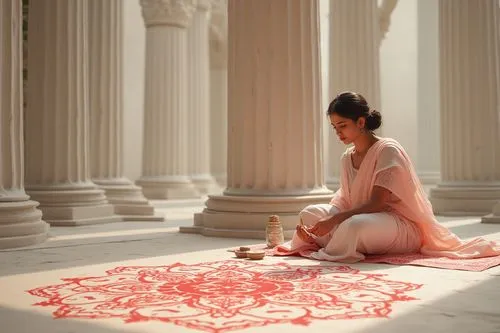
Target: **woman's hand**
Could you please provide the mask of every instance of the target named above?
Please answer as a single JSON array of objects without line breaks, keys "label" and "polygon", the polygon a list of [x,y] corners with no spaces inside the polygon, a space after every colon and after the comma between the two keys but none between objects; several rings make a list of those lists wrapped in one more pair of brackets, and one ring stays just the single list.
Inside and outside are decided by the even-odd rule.
[{"label": "woman's hand", "polygon": [[315,243],[315,237],[308,231],[308,227],[307,227],[303,225],[297,225],[296,230],[297,236],[303,241],[307,243]]},{"label": "woman's hand", "polygon": [[333,216],[329,216],[322,219],[317,222],[309,231],[311,233],[319,237],[324,236],[332,230],[334,226],[340,224],[352,215],[347,212],[341,212]]}]

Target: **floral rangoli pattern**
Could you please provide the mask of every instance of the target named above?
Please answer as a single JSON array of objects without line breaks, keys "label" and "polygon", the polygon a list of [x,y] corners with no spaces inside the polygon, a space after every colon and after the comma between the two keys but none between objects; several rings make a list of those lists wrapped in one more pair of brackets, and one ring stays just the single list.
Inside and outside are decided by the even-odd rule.
[{"label": "floral rangoli pattern", "polygon": [[316,320],[325,320],[388,317],[394,302],[416,300],[404,293],[418,289],[422,285],[388,280],[381,274],[369,274],[347,266],[322,265],[306,266],[294,266],[284,263],[265,264],[243,260],[225,260],[191,265],[179,263],[165,266],[138,266],[120,267],[107,271],[105,276],[64,278],[64,283],[28,290],[30,294],[47,299],[34,305],[58,308],[53,312],[54,318],[121,318],[128,323],[156,320],[206,332],[219,333],[281,323],[307,325]]}]

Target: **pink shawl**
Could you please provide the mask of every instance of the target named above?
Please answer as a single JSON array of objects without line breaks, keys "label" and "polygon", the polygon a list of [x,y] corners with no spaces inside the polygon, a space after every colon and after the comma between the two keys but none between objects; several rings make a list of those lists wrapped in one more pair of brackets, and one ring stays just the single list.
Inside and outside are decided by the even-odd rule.
[{"label": "pink shawl", "polygon": [[373,186],[381,186],[389,190],[400,199],[390,204],[391,211],[405,219],[414,222],[420,229],[422,236],[421,254],[435,256],[442,256],[452,258],[476,258],[500,255],[500,244],[480,238],[467,241],[462,240],[435,219],[431,206],[417,176],[413,166],[408,156],[400,144],[393,139],[383,138],[374,144],[367,153],[350,188],[346,172],[346,163],[351,163],[350,154],[345,154],[342,160],[341,188],[334,195],[331,204],[342,210],[347,210],[367,202],[370,198]]}]

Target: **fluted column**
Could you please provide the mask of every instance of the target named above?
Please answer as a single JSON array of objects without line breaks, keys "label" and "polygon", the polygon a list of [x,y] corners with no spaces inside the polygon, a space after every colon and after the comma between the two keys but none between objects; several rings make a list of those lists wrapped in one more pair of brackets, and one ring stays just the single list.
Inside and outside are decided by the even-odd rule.
[{"label": "fluted column", "polygon": [[211,172],[221,188],[225,188],[227,184],[227,88],[227,49],[228,38],[227,33],[227,0],[212,0],[210,27],[209,40],[210,38],[210,145],[210,158]]},{"label": "fluted column", "polygon": [[[377,1],[369,0],[331,0],[330,5],[330,65],[329,76],[330,94],[331,100],[342,91],[355,91],[360,93],[367,99],[371,109],[380,110],[380,94],[379,55],[380,30]],[[329,149],[327,168],[327,183],[329,188],[336,189],[338,185],[340,158],[345,149],[342,143],[338,139],[335,132],[331,128],[328,139]]]},{"label": "fluted column", "polygon": [[89,10],[90,28],[89,45],[90,55],[89,62],[90,84],[90,136],[91,170],[92,180],[104,190],[108,201],[115,207],[115,213],[121,215],[124,220],[164,220],[162,216],[155,216],[154,208],[142,194],[142,189],[123,176],[122,166],[123,162],[123,122],[122,91],[122,59],[123,55],[122,38],[123,13],[122,0],[89,0]]},{"label": "fluted column", "polygon": [[321,85],[319,59],[319,38],[318,1],[281,0],[277,1],[229,1],[228,103],[228,161],[227,188],[222,195],[209,196],[204,213],[195,215],[195,226],[180,229],[185,232],[198,232],[206,235],[263,238],[268,214],[279,214],[289,237],[298,222],[298,212],[308,204],[329,202],[331,195],[324,182],[321,140],[322,134]]},{"label": "fluted column", "polygon": [[143,163],[142,177],[136,182],[143,187],[143,192],[148,199],[175,199],[200,197],[199,193],[192,183],[188,174],[188,150],[187,142],[188,128],[187,118],[188,106],[188,98],[192,98],[188,93],[188,65],[187,28],[190,23],[195,7],[195,0],[141,0],[142,12],[146,27],[145,115],[144,124]]},{"label": "fluted column", "polygon": [[210,172],[210,77],[209,54],[209,20],[208,13],[211,4],[211,0],[196,0],[196,7],[188,33],[188,92],[189,96],[188,101],[188,167],[190,176],[193,183],[202,194],[213,193],[217,193],[220,189]]},{"label": "fluted column", "polygon": [[380,29],[377,2],[370,0],[331,0],[330,5],[330,55],[330,91],[332,99],[340,92],[348,90],[360,92],[367,99],[372,109],[380,110],[380,88],[379,57]]},{"label": "fluted column", "polygon": [[[499,1],[496,8],[496,12],[495,21],[497,28],[497,32],[499,32],[497,36],[497,46],[496,44],[497,50],[496,56],[497,72],[497,78],[496,76],[497,87],[500,87],[500,74],[498,71],[500,67],[500,39],[500,1]],[[487,215],[482,218],[482,223],[500,223],[500,201],[498,201],[493,208],[492,213]],[[499,167],[497,167],[497,171],[498,169]],[[500,101],[499,104],[500,106]],[[499,135],[500,137],[500,132]]]},{"label": "fluted column", "polygon": [[439,11],[441,114],[441,172],[442,180],[435,189],[431,190],[430,198],[436,213],[450,215],[488,214],[500,196],[500,146],[499,141],[500,125],[499,100],[500,95],[498,55],[499,51],[498,0],[487,0],[472,2],[465,0],[439,0]]},{"label": "fluted column", "polygon": [[22,20],[21,1],[0,0],[0,105],[0,151],[1,155],[0,168],[0,249],[32,245],[42,242],[47,238],[48,230],[48,224],[41,220],[42,212],[36,208],[39,203],[31,200],[24,189],[23,109],[22,82]]},{"label": "fluted column", "polygon": [[90,180],[88,121],[88,47],[87,43],[88,31],[88,2],[84,0],[67,0],[63,1],[43,0],[30,1],[28,57],[28,100],[26,112],[26,189],[33,199],[39,201],[44,220],[54,225],[73,225],[117,221],[112,206],[108,204],[103,191]]}]

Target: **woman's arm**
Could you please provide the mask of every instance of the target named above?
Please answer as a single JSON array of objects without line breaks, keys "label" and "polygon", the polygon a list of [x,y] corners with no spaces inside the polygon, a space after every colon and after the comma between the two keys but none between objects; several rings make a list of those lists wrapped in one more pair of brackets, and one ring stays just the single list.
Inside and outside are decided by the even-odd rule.
[{"label": "woman's arm", "polygon": [[391,197],[392,192],[385,188],[380,186],[374,185],[372,192],[371,197],[368,202],[358,207],[344,212],[347,217],[348,218],[355,215],[364,214],[375,213],[385,211],[389,207],[388,202]]},{"label": "woman's arm", "polygon": [[327,217],[319,221],[308,231],[318,236],[322,236],[329,232],[336,225],[355,215],[381,212],[386,210],[389,206],[387,204],[391,196],[392,192],[385,188],[380,186],[374,186],[372,192],[371,196],[369,201],[359,207],[341,212],[331,217]]}]

